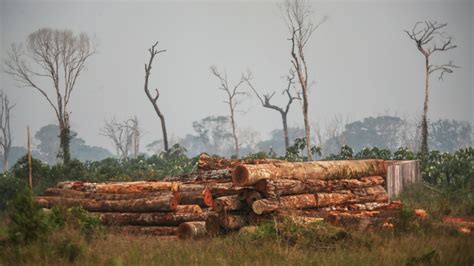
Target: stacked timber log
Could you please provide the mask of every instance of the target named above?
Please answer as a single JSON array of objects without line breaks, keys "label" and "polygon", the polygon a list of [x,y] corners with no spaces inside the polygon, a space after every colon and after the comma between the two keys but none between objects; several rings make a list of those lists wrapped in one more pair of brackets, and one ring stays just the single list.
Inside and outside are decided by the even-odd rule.
[{"label": "stacked timber log", "polygon": [[160,181],[111,182],[101,183],[70,181],[57,183],[56,187],[47,189],[43,196],[36,197],[38,204],[45,208],[61,205],[69,207],[79,206],[98,215],[104,224],[124,233],[136,233],[160,236],[175,235],[184,239],[191,239],[238,230],[243,227],[278,217],[291,215],[295,219],[303,221],[325,220],[337,225],[350,225],[360,221],[388,220],[388,210],[397,208],[397,203],[389,203],[384,178],[387,172],[387,163],[382,160],[322,161],[293,163],[279,160],[231,160],[201,155],[197,165],[198,171],[191,173],[166,178]]}]

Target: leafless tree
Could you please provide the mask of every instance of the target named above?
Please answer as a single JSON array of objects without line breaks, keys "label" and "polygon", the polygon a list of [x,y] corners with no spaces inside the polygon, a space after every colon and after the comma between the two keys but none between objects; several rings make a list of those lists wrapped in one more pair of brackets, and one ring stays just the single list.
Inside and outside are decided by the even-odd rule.
[{"label": "leafless tree", "polygon": [[0,93],[1,107],[0,112],[1,110],[0,117],[0,145],[2,149],[3,161],[3,167],[4,171],[8,171],[8,159],[11,147],[12,140],[10,122],[10,113],[14,106],[15,105],[11,105],[7,96],[2,90]]},{"label": "leafless tree", "polygon": [[424,22],[417,22],[414,26],[411,31],[405,30],[410,39],[414,41],[417,48],[423,56],[425,60],[425,93],[421,126],[421,154],[428,154],[428,120],[427,116],[428,114],[429,92],[429,78],[431,74],[439,73],[439,79],[442,79],[444,74],[453,73],[453,69],[458,68],[451,60],[448,64],[435,65],[430,62],[431,56],[437,53],[447,51],[458,47],[452,43],[452,37],[446,35],[442,30],[449,24],[445,23],[439,23],[435,21],[426,21]]},{"label": "leafless tree", "polygon": [[234,142],[235,155],[239,158],[239,143],[236,131],[236,126],[235,115],[237,106],[241,103],[239,97],[248,94],[241,89],[241,85],[249,78],[242,73],[240,80],[235,85],[231,86],[228,81],[227,74],[225,71],[223,73],[219,72],[216,66],[211,66],[211,71],[215,77],[219,79],[220,83],[219,89],[223,90],[226,94],[227,98],[224,103],[228,104],[229,107],[232,131]]},{"label": "leafless tree", "polygon": [[[71,138],[70,133],[70,123],[69,119],[70,113],[68,107],[72,93],[76,85],[78,78],[85,68],[87,60],[95,53],[96,46],[89,38],[87,34],[83,33],[76,35],[71,31],[67,30],[56,30],[47,28],[43,28],[31,33],[28,37],[25,45],[26,49],[21,45],[13,45],[5,62],[6,72],[14,77],[20,86],[30,87],[38,91],[45,99],[53,109],[57,118],[60,129],[60,145],[61,149],[58,155],[66,165],[70,159],[69,143]],[[52,82],[52,91],[44,87],[44,78]]]},{"label": "leafless tree", "polygon": [[139,141],[141,137],[140,129],[138,126],[138,119],[134,117],[121,122],[117,122],[115,118],[109,121],[105,121],[105,125],[101,130],[101,135],[108,137],[113,143],[116,149],[117,156],[121,159],[125,160],[129,158],[131,154],[135,157],[139,155]]},{"label": "leafless tree", "polygon": [[148,64],[145,63],[145,79],[144,88],[145,92],[155,111],[161,122],[161,126],[162,130],[164,147],[165,151],[169,151],[169,146],[166,127],[165,118],[159,107],[157,102],[160,96],[159,90],[155,87],[155,96],[152,95],[149,89],[149,78],[151,73],[152,65],[154,59],[157,54],[165,52],[167,50],[157,50],[156,48],[159,42],[155,42],[150,49],[148,49],[150,56]]},{"label": "leafless tree", "polygon": [[312,21],[313,11],[309,3],[304,0],[286,0],[282,8],[282,11],[291,36],[289,39],[291,42],[291,62],[296,72],[302,93],[303,102],[303,106],[302,110],[304,119],[306,147],[308,160],[312,160],[311,147],[311,138],[310,121],[308,112],[309,104],[308,89],[309,91],[308,76],[308,71],[307,62],[305,56],[305,48],[313,33],[326,19],[325,17],[315,24]]},{"label": "leafless tree", "polygon": [[290,109],[291,104],[296,100],[300,100],[301,99],[299,95],[294,96],[291,92],[291,89],[294,85],[295,73],[291,69],[289,74],[286,78],[288,83],[286,89],[284,89],[282,93],[288,95],[288,101],[285,107],[281,107],[273,104],[271,102],[272,97],[275,95],[275,91],[271,94],[264,94],[262,98],[258,92],[252,84],[250,80],[251,75],[249,71],[248,77],[245,80],[248,85],[252,90],[260,101],[263,107],[267,108],[272,109],[279,112],[281,116],[282,120],[284,136],[285,145],[285,149],[289,149],[290,143],[288,133],[287,116]]}]

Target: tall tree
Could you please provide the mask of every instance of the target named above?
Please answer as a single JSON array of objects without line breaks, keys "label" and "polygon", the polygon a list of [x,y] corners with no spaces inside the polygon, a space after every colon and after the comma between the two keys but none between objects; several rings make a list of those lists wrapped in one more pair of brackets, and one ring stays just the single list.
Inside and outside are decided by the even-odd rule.
[{"label": "tall tree", "polygon": [[8,170],[8,160],[10,152],[12,141],[10,122],[10,113],[14,105],[11,105],[7,96],[2,90],[0,93],[1,108],[0,111],[0,145],[2,149],[3,161],[3,168],[5,171]]},{"label": "tall tree", "polygon": [[[66,165],[70,159],[70,151],[69,146],[71,137],[70,130],[70,114],[68,106],[73,91],[80,75],[85,68],[88,60],[95,52],[95,45],[89,38],[87,34],[83,33],[76,35],[71,31],[67,30],[58,30],[47,28],[42,28],[30,34],[27,39],[25,46],[26,50],[21,45],[13,45],[5,62],[6,72],[10,74],[18,81],[19,85],[32,88],[38,91],[45,99],[52,108],[57,118],[60,129],[60,144],[61,150],[58,155]],[[51,81],[53,90],[51,91],[43,87],[40,78],[45,78]]]},{"label": "tall tree", "polygon": [[410,39],[414,41],[417,48],[423,56],[425,60],[424,64],[425,76],[425,87],[424,89],[425,93],[421,126],[421,154],[428,154],[428,120],[429,88],[429,79],[431,74],[439,73],[439,79],[442,79],[444,74],[453,73],[453,69],[458,67],[451,60],[448,64],[435,65],[431,63],[431,56],[438,53],[447,51],[458,47],[452,43],[452,37],[445,34],[442,30],[449,24],[445,23],[439,23],[435,21],[426,21],[424,22],[417,22],[414,26],[411,31],[405,30]]},{"label": "tall tree", "polygon": [[165,118],[159,107],[157,102],[160,96],[160,91],[156,88],[155,89],[156,94],[153,97],[149,89],[149,78],[151,73],[152,65],[154,59],[157,54],[165,52],[167,50],[157,50],[158,41],[152,45],[151,49],[148,49],[150,56],[148,64],[145,63],[145,78],[144,89],[147,97],[153,106],[154,109],[161,122],[162,133],[165,152],[169,150],[169,146],[166,127]]},{"label": "tall tree", "polygon": [[290,52],[291,56],[291,62],[297,74],[302,94],[303,102],[302,110],[304,119],[307,157],[308,160],[312,160],[311,147],[311,138],[310,121],[308,112],[309,106],[309,96],[308,71],[307,62],[305,56],[305,48],[313,33],[326,19],[326,17],[322,18],[317,24],[314,24],[311,17],[313,13],[311,5],[304,0],[286,0],[283,6],[282,11],[290,34],[291,48]]},{"label": "tall tree", "polygon": [[234,143],[235,155],[239,158],[239,143],[236,131],[236,124],[235,115],[237,106],[240,104],[239,97],[248,94],[241,89],[241,85],[249,78],[242,73],[240,80],[234,85],[229,85],[229,83],[226,72],[220,73],[216,66],[211,66],[211,71],[215,77],[219,79],[220,83],[219,89],[223,90],[226,94],[227,100],[224,101],[229,107],[231,124],[232,128],[232,132]]},{"label": "tall tree", "polygon": [[275,91],[271,94],[264,94],[262,98],[258,92],[252,84],[249,78],[245,79],[248,85],[256,95],[259,100],[264,108],[268,108],[276,111],[280,113],[282,120],[284,137],[285,145],[285,149],[289,149],[290,143],[288,133],[287,116],[290,109],[291,104],[296,100],[300,100],[299,95],[295,96],[291,94],[291,89],[294,84],[295,74],[294,76],[294,71],[290,71],[289,75],[287,77],[287,81],[288,83],[286,89],[283,90],[283,94],[285,94],[288,96],[288,100],[286,106],[282,107],[272,104],[271,101],[272,97],[275,95]]}]

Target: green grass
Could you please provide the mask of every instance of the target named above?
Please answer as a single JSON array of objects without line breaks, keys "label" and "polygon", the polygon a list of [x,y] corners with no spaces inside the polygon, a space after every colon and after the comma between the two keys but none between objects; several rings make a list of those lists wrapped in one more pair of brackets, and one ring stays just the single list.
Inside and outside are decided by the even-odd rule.
[{"label": "green grass", "polygon": [[90,243],[85,243],[75,236],[65,237],[63,232],[52,237],[48,243],[40,241],[24,246],[4,246],[0,252],[0,265],[61,265],[70,264],[70,253],[66,252],[66,256],[55,246],[54,242],[64,244],[58,239],[68,239],[77,246],[80,254],[73,259],[72,265],[264,265],[405,265],[411,262],[439,265],[472,265],[474,261],[474,236],[460,234],[455,231],[433,229],[430,233],[412,233],[397,235],[385,231],[373,232],[347,232],[350,237],[339,242],[320,240],[337,231],[327,230],[322,226],[323,233],[312,232],[313,236],[304,236],[305,240],[314,238],[319,240],[312,243],[298,239],[293,243],[282,241],[274,235],[265,233],[255,237],[251,235],[233,234],[218,238],[188,241],[141,236],[125,236],[109,234]]}]

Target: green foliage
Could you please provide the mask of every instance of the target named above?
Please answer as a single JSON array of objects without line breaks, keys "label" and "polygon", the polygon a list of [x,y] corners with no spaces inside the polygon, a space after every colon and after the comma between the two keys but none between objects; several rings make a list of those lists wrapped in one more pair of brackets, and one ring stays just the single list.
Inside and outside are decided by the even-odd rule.
[{"label": "green foliage", "polygon": [[388,160],[392,159],[392,154],[390,150],[388,149],[380,149],[376,147],[371,148],[373,149],[367,148],[363,149],[355,155],[356,160],[357,159],[381,159]]},{"label": "green foliage", "polygon": [[406,206],[400,210],[397,216],[394,221],[394,227],[395,233],[399,234],[404,233],[426,233],[432,231],[432,224],[430,218],[423,218],[417,217],[413,208]]},{"label": "green foliage", "polygon": [[66,226],[68,226],[78,230],[82,233],[87,241],[91,241],[95,237],[101,236],[103,229],[100,222],[100,218],[88,212],[81,207],[77,207],[67,208],[60,206],[55,206],[51,211],[48,221],[49,225],[53,228],[63,228]]},{"label": "green foliage", "polygon": [[47,221],[43,213],[34,201],[32,193],[28,190],[24,190],[17,193],[15,199],[10,203],[9,214],[9,219],[10,221],[8,229],[8,235],[10,240],[15,243],[27,243],[42,237],[47,231]]},{"label": "green foliage", "polygon": [[5,172],[1,174],[0,175],[0,213],[6,210],[7,204],[10,200],[14,199],[15,195],[20,191],[24,190],[27,186],[27,185],[26,181],[18,178],[9,172]]},{"label": "green foliage", "polygon": [[[306,147],[306,142],[305,138],[296,138],[293,145],[288,148],[285,155],[282,159],[295,162],[307,161],[307,157],[303,155],[303,153]],[[312,155],[321,156],[322,152],[322,151],[321,147],[313,146],[312,146],[310,150]]]}]

